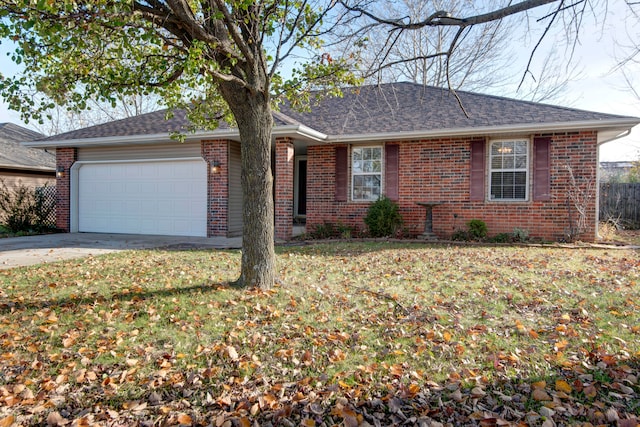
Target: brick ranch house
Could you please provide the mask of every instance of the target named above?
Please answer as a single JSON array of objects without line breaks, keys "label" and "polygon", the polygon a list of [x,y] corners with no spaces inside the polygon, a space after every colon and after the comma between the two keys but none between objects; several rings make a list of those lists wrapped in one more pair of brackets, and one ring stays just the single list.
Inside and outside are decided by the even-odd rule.
[{"label": "brick ranch house", "polygon": [[[290,240],[295,220],[306,220],[307,231],[326,222],[364,228],[363,219],[371,202],[384,195],[398,202],[408,234],[420,235],[425,228],[425,207],[418,203],[433,203],[433,233],[446,239],[472,219],[485,220],[491,235],[520,228],[528,231],[530,236],[550,240],[562,239],[582,219],[582,240],[594,240],[597,236],[598,149],[601,144],[626,135],[639,119],[457,91],[466,115],[448,90],[408,83],[394,83],[347,90],[343,98],[326,98],[306,112],[293,111],[285,105],[274,114],[273,157],[276,237]],[[240,185],[240,142],[237,131],[223,124],[215,131],[188,133],[184,144],[171,138],[169,133],[185,129],[187,120],[181,111],[166,121],[164,110],[67,133],[25,144],[31,147],[55,149],[57,160],[57,225],[66,231],[207,236],[240,236],[242,229],[242,197]],[[580,196],[581,216],[570,196]]]}]

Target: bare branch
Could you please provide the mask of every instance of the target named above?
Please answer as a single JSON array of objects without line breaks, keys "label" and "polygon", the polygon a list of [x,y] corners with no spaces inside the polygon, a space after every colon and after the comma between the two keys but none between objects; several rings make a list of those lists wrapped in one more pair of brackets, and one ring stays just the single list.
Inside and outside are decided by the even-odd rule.
[{"label": "bare branch", "polygon": [[455,91],[451,86],[450,81],[451,83],[449,72],[450,58],[457,45],[458,40],[465,29],[464,27],[460,27],[458,30],[451,43],[448,51],[446,55],[446,66],[447,80],[449,89],[453,94],[457,101],[459,106],[468,119],[469,115],[463,104],[461,99]]},{"label": "bare branch", "polygon": [[466,27],[494,21],[538,7],[547,4],[556,2],[559,0],[528,0],[483,14],[472,16],[465,18],[458,18],[452,17],[447,11],[437,11],[421,21],[404,23],[404,18],[394,19],[390,19],[382,18],[370,12],[359,6],[352,6],[347,3],[348,0],[339,0],[342,5],[349,10],[359,13],[379,23],[399,28],[410,29],[416,29],[428,26],[451,26]]},{"label": "bare branch", "polygon": [[551,19],[545,28],[544,32],[539,38],[535,46],[532,50],[530,54],[527,66],[524,72],[521,80],[518,86],[518,90],[521,87],[527,74],[530,73],[530,69],[533,58],[537,50],[540,46],[543,40],[552,27],[553,23],[562,9],[563,2],[561,2],[559,6],[554,13],[550,14]]}]

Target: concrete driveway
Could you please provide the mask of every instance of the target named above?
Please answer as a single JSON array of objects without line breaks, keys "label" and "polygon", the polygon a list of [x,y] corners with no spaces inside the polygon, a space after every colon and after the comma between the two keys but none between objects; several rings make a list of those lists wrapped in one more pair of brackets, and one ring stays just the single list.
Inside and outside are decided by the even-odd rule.
[{"label": "concrete driveway", "polygon": [[30,236],[0,239],[0,269],[7,269],[16,267],[50,262],[133,249],[169,248],[174,249],[216,248],[221,249],[241,248],[241,238],[214,238],[138,235],[87,233],[65,233],[36,236]]}]

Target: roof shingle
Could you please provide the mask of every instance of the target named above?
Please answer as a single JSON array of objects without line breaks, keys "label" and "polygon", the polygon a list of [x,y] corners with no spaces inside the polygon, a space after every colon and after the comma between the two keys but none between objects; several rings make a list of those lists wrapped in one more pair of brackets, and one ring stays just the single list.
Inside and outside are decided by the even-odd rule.
[{"label": "roof shingle", "polygon": [[463,111],[454,95],[446,89],[405,82],[377,85],[346,90],[343,98],[328,98],[311,107],[311,112],[301,113],[289,110],[284,111],[293,118],[319,131],[333,135],[422,131],[500,126],[523,124],[535,124],[603,120],[624,117],[575,109],[462,91],[456,91],[467,114]]},{"label": "roof shingle", "polygon": [[39,139],[44,136],[39,133],[12,123],[0,123],[0,166],[9,167],[13,167],[43,169],[51,169],[55,168],[55,156],[52,154],[39,149],[23,147],[20,143]]},{"label": "roof shingle", "polygon": [[[302,112],[291,109],[285,102],[280,111],[274,113],[274,124],[278,126],[302,124],[317,131],[333,136],[384,133],[394,133],[456,129],[467,129],[516,125],[579,122],[594,122],[630,118],[624,116],[614,115],[462,91],[456,91],[465,112],[450,90],[406,82],[399,82],[346,89],[342,98],[325,98],[313,103],[309,112]],[[170,119],[165,119],[167,109],[115,121],[46,138],[42,141],[59,141],[145,135],[166,134],[183,131],[188,127],[188,121],[184,111],[178,109]],[[229,126],[222,121],[219,128],[228,130]]]}]

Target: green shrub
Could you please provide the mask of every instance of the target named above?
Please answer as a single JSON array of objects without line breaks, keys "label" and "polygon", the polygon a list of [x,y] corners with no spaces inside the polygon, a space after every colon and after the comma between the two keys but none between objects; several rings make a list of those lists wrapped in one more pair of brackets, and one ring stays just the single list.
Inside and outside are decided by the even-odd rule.
[{"label": "green shrub", "polygon": [[465,230],[459,229],[452,234],[451,239],[451,240],[456,241],[469,241],[470,239],[469,233]]},{"label": "green shrub", "polygon": [[315,225],[313,231],[309,233],[309,237],[313,239],[325,239],[338,238],[347,239],[352,238],[354,234],[358,234],[356,228],[351,226],[339,223],[336,224],[326,221],[323,224]]},{"label": "green shrub", "polygon": [[469,234],[472,239],[478,240],[482,240],[487,236],[488,230],[486,223],[484,221],[476,219],[472,219],[467,223],[468,229]]},{"label": "green shrub", "polygon": [[508,233],[500,233],[490,238],[489,241],[493,243],[508,243],[512,242],[512,237],[513,236]]},{"label": "green shrub", "polygon": [[398,204],[383,196],[369,207],[367,214],[364,221],[367,226],[370,236],[375,237],[385,237],[394,235],[401,228],[403,221],[399,211],[399,207]]},{"label": "green shrub", "polygon": [[339,237],[343,239],[350,239],[356,231],[357,230],[353,227],[343,224],[338,223],[337,228],[336,226]]},{"label": "green shrub", "polygon": [[332,223],[326,221],[322,224],[315,225],[313,230],[311,234],[312,238],[317,239],[327,239],[335,237],[337,233],[336,226]]}]

